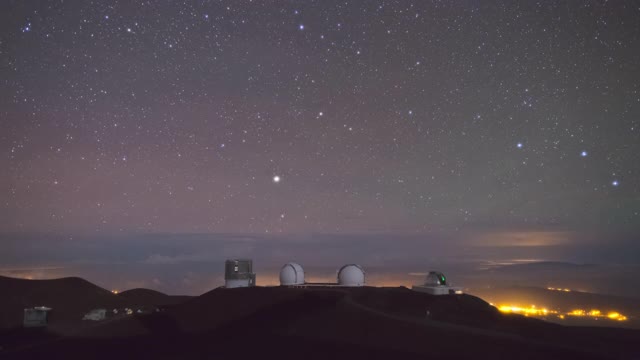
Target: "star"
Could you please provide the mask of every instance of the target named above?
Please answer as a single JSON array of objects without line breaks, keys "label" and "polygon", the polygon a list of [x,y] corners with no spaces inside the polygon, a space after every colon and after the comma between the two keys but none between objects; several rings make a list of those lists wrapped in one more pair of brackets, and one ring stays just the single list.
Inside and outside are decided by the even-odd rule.
[{"label": "star", "polygon": [[[594,41],[590,25],[608,18],[624,18],[595,42],[602,49],[573,61],[579,46],[546,62],[530,54],[542,44],[558,45],[552,27],[563,19],[547,19],[535,9],[486,4],[486,12],[465,11],[445,1],[437,7],[454,15],[452,22],[424,29],[425,24],[438,22],[441,14],[419,0],[412,6],[396,0],[368,8],[357,2],[341,2],[338,7],[319,0],[310,8],[294,2],[277,10],[247,2],[153,7],[135,1],[128,6],[87,6],[73,23],[65,24],[64,14],[74,12],[73,3],[9,2],[10,11],[0,11],[0,23],[10,24],[6,34],[11,60],[0,72],[13,85],[7,96],[0,97],[0,107],[16,124],[0,136],[1,160],[12,181],[0,212],[15,214],[11,222],[0,222],[0,231],[57,231],[69,228],[92,232],[107,214],[109,223],[101,231],[135,231],[152,219],[147,231],[259,231],[290,212],[274,231],[358,232],[380,227],[410,231],[458,231],[458,221],[491,222],[491,232],[508,231],[514,221],[546,229],[551,223],[579,233],[585,221],[605,232],[610,224],[627,225],[635,209],[620,204],[624,197],[640,192],[632,175],[637,174],[640,155],[636,148],[640,125],[640,97],[633,77],[618,77],[613,87],[602,83],[602,73],[578,71],[583,68],[612,70],[634,68],[634,53],[620,50],[637,39],[632,15],[620,7],[581,8],[573,19],[579,43]],[[103,211],[66,217],[51,230],[45,216],[55,209],[57,219],[104,200]],[[481,36],[460,43],[448,28],[464,23]],[[489,14],[497,12],[508,18],[528,17],[532,22],[492,22]],[[86,174],[89,179],[100,179],[100,192],[74,178]],[[56,48],[65,49],[44,66],[40,58]],[[562,210],[540,197],[564,198]],[[63,198],[52,208],[42,201]],[[400,16],[401,28],[386,17]],[[247,34],[260,46],[247,46]],[[559,107],[558,99],[578,106]],[[505,59],[517,59],[514,66],[505,66]],[[172,216],[187,210],[193,217]],[[584,112],[584,103],[599,111]],[[459,201],[466,208],[451,212]],[[561,80],[544,81],[552,73]],[[355,222],[344,214],[360,214]],[[572,196],[563,197],[570,184]],[[115,54],[130,57],[124,63]],[[48,82],[61,84],[52,90]],[[580,211],[586,206],[599,211]]]}]

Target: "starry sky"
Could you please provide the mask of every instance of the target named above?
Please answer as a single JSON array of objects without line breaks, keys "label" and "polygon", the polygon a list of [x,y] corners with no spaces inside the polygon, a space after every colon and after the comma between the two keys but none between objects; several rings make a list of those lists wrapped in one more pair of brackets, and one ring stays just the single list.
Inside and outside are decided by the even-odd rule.
[{"label": "starry sky", "polygon": [[640,232],[640,5],[634,1],[298,1],[6,1],[0,2],[0,232],[9,233],[115,234],[166,233],[332,234],[443,234],[483,232],[474,240],[496,244],[553,244],[590,239],[597,242],[636,238]]}]

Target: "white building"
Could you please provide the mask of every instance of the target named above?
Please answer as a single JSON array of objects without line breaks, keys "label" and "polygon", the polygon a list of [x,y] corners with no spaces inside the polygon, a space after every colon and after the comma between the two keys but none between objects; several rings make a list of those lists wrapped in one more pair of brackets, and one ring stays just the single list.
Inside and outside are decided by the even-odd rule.
[{"label": "white building", "polygon": [[447,283],[447,280],[443,273],[435,271],[430,271],[427,276],[424,284],[420,285],[413,285],[411,290],[427,293],[433,295],[461,294],[462,292],[461,288],[452,286]]},{"label": "white building", "polygon": [[296,263],[287,263],[281,269],[279,277],[281,286],[286,286],[301,285],[305,284],[305,275],[302,266]]},{"label": "white building", "polygon": [[105,309],[93,309],[88,313],[84,315],[83,320],[100,321],[105,319],[106,317],[107,310]]},{"label": "white building", "polygon": [[365,274],[363,269],[359,265],[353,264],[348,264],[340,268],[338,272],[337,279],[338,285],[344,286],[357,287],[365,285]]},{"label": "white building", "polygon": [[252,260],[248,259],[233,259],[225,261],[225,288],[250,287],[255,286],[256,274],[252,270]]},{"label": "white building", "polygon": [[46,327],[48,322],[48,313],[53,309],[48,307],[42,306],[37,306],[39,307],[27,308],[24,309],[23,326],[26,327]]},{"label": "white building", "polygon": [[337,273],[337,283],[311,282],[307,282],[305,279],[305,272],[301,265],[294,263],[286,263],[281,269],[279,278],[280,278],[280,286],[309,287],[337,287],[341,286],[348,287],[359,287],[365,285],[365,273],[359,265],[353,264],[348,264],[341,267]]}]

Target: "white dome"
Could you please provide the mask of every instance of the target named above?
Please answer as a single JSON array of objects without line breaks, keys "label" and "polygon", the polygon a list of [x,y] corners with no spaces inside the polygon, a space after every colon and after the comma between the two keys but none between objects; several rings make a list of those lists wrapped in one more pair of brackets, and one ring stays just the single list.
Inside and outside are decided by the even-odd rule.
[{"label": "white dome", "polygon": [[446,278],[443,273],[435,271],[430,271],[427,276],[425,283],[425,285],[430,286],[446,286],[447,282]]},{"label": "white dome", "polygon": [[304,275],[304,271],[300,264],[294,263],[288,263],[283,266],[280,272],[280,277],[279,275],[281,285],[301,285],[305,283]]},{"label": "white dome", "polygon": [[359,265],[353,264],[349,264],[344,266],[339,270],[338,275],[338,284],[345,286],[363,286],[365,283],[365,273]]}]

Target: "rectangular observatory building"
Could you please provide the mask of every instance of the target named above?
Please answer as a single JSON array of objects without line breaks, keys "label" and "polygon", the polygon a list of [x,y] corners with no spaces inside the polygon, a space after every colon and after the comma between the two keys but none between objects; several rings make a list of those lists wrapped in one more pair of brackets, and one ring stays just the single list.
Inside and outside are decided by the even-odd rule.
[{"label": "rectangular observatory building", "polygon": [[250,287],[255,286],[256,274],[253,272],[251,259],[230,259],[225,262],[225,288]]},{"label": "rectangular observatory building", "polygon": [[28,308],[24,308],[23,327],[46,327],[48,320],[48,313],[53,309],[43,306]]}]

